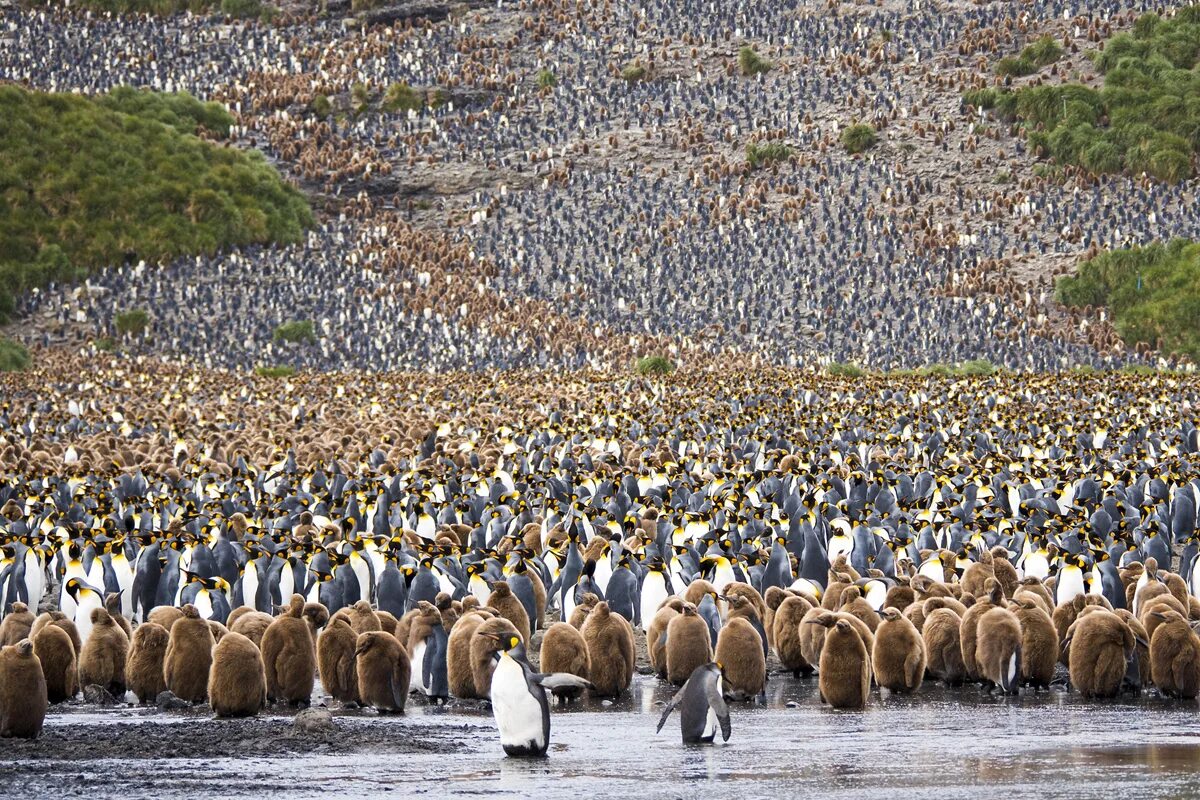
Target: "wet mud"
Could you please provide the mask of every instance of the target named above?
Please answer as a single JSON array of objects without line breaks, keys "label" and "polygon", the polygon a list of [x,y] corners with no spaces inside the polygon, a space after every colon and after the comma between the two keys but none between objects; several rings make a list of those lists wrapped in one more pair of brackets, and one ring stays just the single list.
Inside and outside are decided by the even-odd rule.
[{"label": "wet mud", "polygon": [[1017,698],[989,697],[976,688],[952,689],[926,684],[917,696],[894,696],[876,689],[865,712],[836,712],[820,704],[814,681],[773,675],[765,704],[737,704],[732,707],[733,735],[728,743],[701,747],[681,744],[677,716],[655,735],[660,710],[674,690],[652,677],[638,675],[632,691],[617,703],[593,700],[553,711],[550,754],[545,759],[523,760],[504,758],[487,705],[473,702],[430,707],[413,700],[406,716],[380,716],[369,710],[342,709],[329,701],[334,730],[302,734],[294,725],[294,712],[277,708],[251,720],[213,720],[205,707],[169,712],[131,707],[64,706],[52,710],[40,741],[0,741],[0,797],[63,796],[122,798],[197,796],[294,798],[327,795],[367,797],[536,797],[540,800],[574,800],[581,797],[680,798],[712,797],[935,798],[1073,798],[1109,795],[1130,798],[1200,795],[1200,705],[1147,695],[1103,703],[1061,691],[1025,692]]}]

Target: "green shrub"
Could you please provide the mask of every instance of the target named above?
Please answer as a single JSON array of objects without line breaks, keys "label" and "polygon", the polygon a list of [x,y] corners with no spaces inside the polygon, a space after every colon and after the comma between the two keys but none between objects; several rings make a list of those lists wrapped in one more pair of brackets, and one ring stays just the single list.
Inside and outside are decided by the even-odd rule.
[{"label": "green shrub", "polygon": [[646,67],[636,61],[634,61],[624,67],[621,71],[621,76],[623,80],[630,83],[642,81],[646,79],[648,73]]},{"label": "green shrub", "polygon": [[76,280],[89,269],[136,259],[157,262],[188,254],[209,253],[240,244],[298,241],[313,219],[303,195],[284,183],[260,153],[216,145],[194,135],[203,130],[216,137],[227,136],[233,118],[216,103],[202,103],[187,94],[172,95],[122,88],[97,97],[32,92],[14,85],[0,86],[0,320],[13,311],[15,295],[50,282]]},{"label": "green shrub", "polygon": [[0,372],[22,371],[28,368],[30,364],[30,357],[26,348],[19,342],[6,337],[0,336]]},{"label": "green shrub", "polygon": [[279,365],[277,366],[260,366],[255,368],[255,372],[258,376],[272,379],[285,378],[291,377],[296,374],[296,368],[285,365]]},{"label": "green shrub", "polygon": [[651,356],[639,359],[635,366],[636,373],[643,376],[650,375],[667,375],[671,373],[675,370],[675,365],[667,358],[663,356]]},{"label": "green shrub", "polygon": [[768,164],[777,163],[791,160],[794,156],[794,151],[790,146],[778,141],[772,141],[764,143],[751,143],[747,145],[746,150],[747,161],[755,169]]},{"label": "green shrub", "polygon": [[356,115],[364,113],[369,109],[371,98],[370,90],[363,82],[357,82],[351,86],[351,97]]},{"label": "green shrub", "polygon": [[826,371],[832,376],[857,378],[866,375],[866,371],[858,365],[853,363],[846,363],[832,362],[826,366]]},{"label": "green shrub", "polygon": [[998,371],[996,366],[989,361],[980,359],[963,361],[954,367],[953,374],[960,376],[988,376],[993,375]]},{"label": "green shrub", "polygon": [[[994,109],[999,117],[1020,119],[1032,153],[1061,165],[1073,165],[1095,175],[1123,173],[1134,175],[1144,173],[1164,182],[1177,183],[1193,175],[1195,158],[1200,151],[1200,73],[1200,14],[1188,7],[1167,21],[1150,14],[1140,17],[1131,33],[1117,34],[1093,57],[1097,68],[1104,76],[1104,87],[1098,90],[1075,82],[1054,86],[1029,86],[1010,93],[994,88],[966,92],[963,102],[985,109]],[[996,69],[1016,75],[1027,66],[1035,70],[1062,57],[1062,48],[1053,39],[1044,38],[1026,48],[1018,59],[1003,59]]]},{"label": "green shrub", "polygon": [[420,111],[424,104],[422,96],[410,86],[404,83],[395,83],[388,87],[382,105],[384,110],[389,112],[404,111]]},{"label": "green shrub", "polygon": [[1072,306],[1109,306],[1115,330],[1128,345],[1145,342],[1167,353],[1185,356],[1194,361],[1200,361],[1200,243],[1177,238],[1166,245],[1157,243],[1146,246],[1110,251],[1082,263],[1076,275],[1061,278],[1056,287],[1059,301]]},{"label": "green shrub", "polygon": [[541,89],[548,89],[557,86],[557,78],[554,72],[548,69],[542,69],[537,73],[536,78],[537,86]]},{"label": "green shrub", "polygon": [[1024,58],[1009,56],[1001,59],[997,62],[996,69],[997,74],[1006,77],[1019,77],[1031,75],[1037,71],[1037,67],[1030,61]]},{"label": "green shrub", "polygon": [[872,126],[865,124],[856,124],[848,127],[842,131],[840,138],[841,143],[849,154],[858,154],[872,147],[877,141],[876,131]]},{"label": "green shrub", "polygon": [[105,336],[95,339],[92,343],[96,350],[103,352],[113,352],[116,348],[116,341],[110,337]]},{"label": "green shrub", "polygon": [[132,309],[115,314],[114,325],[117,332],[122,335],[141,335],[148,327],[150,319],[148,312],[142,309]]},{"label": "green shrub", "polygon": [[319,118],[326,118],[332,113],[333,109],[332,104],[328,97],[324,94],[318,93],[313,99],[310,104],[310,111]]},{"label": "green shrub", "polygon": [[1021,53],[1021,58],[1027,59],[1037,67],[1041,68],[1054,63],[1061,59],[1064,54],[1064,50],[1054,37],[1048,35],[1040,38],[1035,42],[1027,46]]},{"label": "green shrub", "polygon": [[752,46],[747,45],[740,48],[738,55],[738,63],[741,73],[745,76],[751,76],[769,72],[775,65],[769,60],[761,56]]},{"label": "green shrub", "polygon": [[316,343],[316,337],[313,322],[306,320],[298,320],[284,323],[276,327],[273,333],[273,340],[294,343],[304,342]]},{"label": "green shrub", "polygon": [[262,4],[259,0],[221,0],[220,6],[221,12],[227,16],[238,18],[247,18],[256,17],[260,15],[263,9]]}]

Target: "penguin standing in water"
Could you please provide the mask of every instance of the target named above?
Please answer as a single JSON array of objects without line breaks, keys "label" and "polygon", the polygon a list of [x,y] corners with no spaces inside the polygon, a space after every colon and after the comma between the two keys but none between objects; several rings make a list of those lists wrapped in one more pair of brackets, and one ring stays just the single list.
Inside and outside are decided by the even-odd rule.
[{"label": "penguin standing in water", "polygon": [[521,638],[516,635],[477,634],[493,639],[496,643],[493,655],[495,666],[491,681],[490,698],[502,745],[506,755],[516,757],[543,757],[548,747],[550,732],[550,717],[546,689],[552,690],[571,685],[590,689],[589,681],[568,673],[543,674],[534,672],[528,662]]},{"label": "penguin standing in water", "polygon": [[723,677],[721,663],[709,662],[695,668],[683,686],[667,704],[660,718],[656,731],[660,732],[675,707],[681,707],[681,726],[682,740],[685,744],[713,742],[719,726],[723,741],[728,741],[731,735],[731,726],[728,706],[723,697]]}]

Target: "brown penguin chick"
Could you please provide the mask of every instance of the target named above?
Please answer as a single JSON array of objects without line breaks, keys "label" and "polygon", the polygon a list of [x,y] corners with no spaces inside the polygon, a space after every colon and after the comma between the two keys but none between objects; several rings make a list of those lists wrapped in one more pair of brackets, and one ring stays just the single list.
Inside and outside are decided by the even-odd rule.
[{"label": "brown penguin chick", "polygon": [[214,638],[214,643],[219,643],[221,640],[229,631],[224,625],[214,620],[208,620],[209,626]]},{"label": "brown penguin chick", "polygon": [[924,601],[916,601],[903,610],[904,616],[911,621],[918,632],[922,632],[925,619],[925,606]]},{"label": "brown penguin chick", "polygon": [[[1067,632],[1085,605],[1085,595],[1077,595],[1076,597],[1055,607],[1052,613],[1052,620],[1056,630],[1056,635],[1060,642],[1066,638]],[[1059,654],[1065,666],[1065,654]]]},{"label": "brown penguin chick", "polygon": [[302,616],[309,626],[310,634],[310,639],[314,647],[315,654],[315,644],[316,638],[319,632],[329,621],[329,613],[327,608],[323,604],[314,602],[309,602],[304,604],[302,612]]},{"label": "brown penguin chick", "polygon": [[371,706],[384,713],[403,713],[408,693],[411,671],[411,665],[406,651],[392,635],[379,631],[372,631],[358,635],[355,653],[357,678],[360,702],[365,706]]},{"label": "brown penguin chick", "polygon": [[1010,598],[1016,590],[1019,578],[1016,568],[1010,560],[1006,548],[1002,545],[996,545],[991,550],[993,575],[998,581],[1006,598]]},{"label": "brown penguin chick", "polygon": [[850,565],[848,556],[844,553],[837,556],[834,560],[830,568],[830,573],[835,573],[847,575],[847,582],[853,583],[859,580],[862,576],[854,567]]},{"label": "brown penguin chick", "polygon": [[463,699],[475,699],[481,697],[476,693],[470,655],[471,639],[476,628],[489,618],[475,610],[463,614],[450,630],[447,646],[447,675],[450,692],[452,696]]},{"label": "brown penguin chick", "polygon": [[711,640],[707,623],[700,617],[694,604],[685,603],[681,611],[668,621],[666,629],[666,675],[669,682],[680,686],[686,682],[696,668],[713,660]]},{"label": "brown penguin chick", "polygon": [[311,696],[316,668],[312,628],[305,616],[306,608],[302,595],[294,594],[286,611],[274,620],[262,637],[262,655],[265,672],[268,699],[296,705],[308,704]]},{"label": "brown penguin chick", "polygon": [[993,565],[993,554],[987,550],[983,550],[979,555],[978,560],[973,562],[965,569],[960,581],[962,591],[978,596],[986,593],[986,580],[995,578],[995,571]]},{"label": "brown penguin chick", "polygon": [[885,597],[884,607],[894,607],[903,612],[916,601],[916,594],[912,587],[906,583],[899,583],[890,587]]},{"label": "brown penguin chick", "polygon": [[813,673],[813,665],[806,660],[801,642],[801,624],[805,616],[813,607],[805,598],[791,595],[786,597],[775,612],[773,623],[774,630],[772,636],[776,654],[783,668],[792,672],[793,677],[807,676]]},{"label": "brown penguin chick", "polygon": [[568,623],[556,622],[545,631],[542,639],[539,660],[539,673],[570,673],[586,680],[590,674],[590,664],[587,646],[582,634]]},{"label": "brown penguin chick", "polygon": [[926,652],[928,674],[952,687],[961,685],[967,677],[966,668],[963,660],[960,633],[961,618],[950,608],[942,606],[940,598],[931,598],[925,605],[925,618],[922,634]]},{"label": "brown penguin chick", "polygon": [[582,629],[584,623],[587,617],[599,602],[599,598],[595,593],[585,593],[572,611],[568,622],[577,629]]},{"label": "brown penguin chick", "polygon": [[45,625],[39,630],[33,633],[31,639],[40,662],[47,688],[48,702],[57,703],[73,698],[78,691],[78,679],[77,660],[74,647],[68,634],[63,628],[57,625]]},{"label": "brown penguin chick", "polygon": [[831,570],[829,574],[829,580],[820,604],[826,610],[837,611],[841,603],[842,592],[854,583],[848,575],[835,573]]},{"label": "brown penguin chick", "polygon": [[395,636],[398,623],[398,619],[394,615],[389,612],[381,610],[376,610],[375,613],[380,625],[380,629]]},{"label": "brown penguin chick", "polygon": [[514,625],[505,618],[498,616],[487,620],[477,626],[470,639],[469,654],[471,667],[475,688],[475,697],[488,698],[490,694],[491,679],[494,668],[495,636],[519,634]]},{"label": "brown penguin chick", "polygon": [[168,644],[164,659],[164,679],[168,690],[184,701],[195,703],[202,702],[206,696],[213,649],[216,644],[211,629],[206,620],[202,619],[194,605],[188,604],[181,608],[183,617],[175,622],[170,630]]},{"label": "brown penguin chick", "polygon": [[[681,613],[675,606],[665,603],[658,610],[646,631],[647,653],[651,668],[659,678],[666,679],[667,673],[666,651],[667,647],[667,629],[670,621]],[[680,599],[679,608],[683,606]]]},{"label": "brown penguin chick", "polygon": [[1184,608],[1183,615],[1188,616],[1187,610],[1189,606],[1189,602],[1190,596],[1187,585],[1180,575],[1168,572],[1160,575],[1164,584],[1171,596],[1175,598]]},{"label": "brown penguin chick", "polygon": [[34,739],[40,736],[48,703],[47,687],[40,661],[34,650],[34,644],[28,639],[24,639],[16,644],[0,648],[0,737],[13,737]]},{"label": "brown penguin chick", "polygon": [[703,579],[696,579],[687,586],[683,594],[683,599],[685,603],[690,603],[698,607],[705,594],[716,594],[715,586],[708,581]]},{"label": "brown penguin chick", "polygon": [[969,679],[978,680],[983,676],[976,657],[977,643],[977,630],[980,619],[989,611],[1000,606],[1003,601],[1003,595],[998,581],[994,578],[989,578],[985,583],[986,595],[977,599],[975,603],[967,608],[961,619],[960,634],[960,643],[963,661]]},{"label": "brown penguin chick", "polygon": [[1200,638],[1192,629],[1184,616],[1171,609],[1156,609],[1150,615],[1160,620],[1150,640],[1151,679],[1160,692],[1169,697],[1188,699],[1195,699],[1200,692]]},{"label": "brown penguin chick", "polygon": [[244,616],[251,613],[258,613],[252,607],[245,605],[241,605],[231,611],[225,623],[229,630],[234,631],[238,620]]},{"label": "brown penguin chick", "polygon": [[317,644],[317,664],[321,683],[326,692],[334,699],[344,703],[357,703],[359,696],[357,686],[356,667],[354,655],[358,636],[343,615],[335,614],[328,625],[319,636]]},{"label": "brown penguin chick", "polygon": [[761,594],[749,584],[738,581],[732,581],[725,586],[722,593],[723,598],[729,599],[735,597],[743,598],[748,601],[756,613],[760,624],[764,622],[767,612],[765,600]]},{"label": "brown penguin chick", "polygon": [[837,709],[861,709],[865,707],[871,680],[870,658],[861,637],[847,618],[838,618],[831,614],[825,614],[804,624],[827,627],[821,651],[818,673],[818,685],[822,701]]},{"label": "brown penguin chick", "polygon": [[615,697],[629,687],[635,667],[635,652],[632,625],[619,614],[611,611],[607,603],[601,600],[589,615],[581,631],[588,651],[590,679],[593,685],[593,694],[604,697]]},{"label": "brown penguin chick", "polygon": [[1111,698],[1118,694],[1127,671],[1129,658],[1134,654],[1136,643],[1133,631],[1118,614],[1100,609],[1092,613],[1080,615],[1071,628],[1069,638],[1063,643],[1070,654],[1070,683],[1086,698]]},{"label": "brown penguin chick", "polygon": [[1173,610],[1187,620],[1187,614],[1186,607],[1181,604],[1170,594],[1164,593],[1153,597],[1142,606],[1139,618],[1147,633],[1148,641],[1152,640],[1155,630],[1163,618],[1152,615],[1152,611]]},{"label": "brown penguin chick", "polygon": [[183,618],[183,614],[179,607],[171,606],[158,606],[151,610],[147,616],[146,621],[153,622],[160,625],[169,632],[176,621]]},{"label": "brown penguin chick", "polygon": [[1005,607],[995,606],[978,619],[978,641],[976,654],[980,676],[1007,694],[1015,694],[1019,691],[1021,656],[1021,629],[1016,616]]},{"label": "brown penguin chick", "polygon": [[44,626],[51,625],[58,627],[66,633],[71,641],[76,660],[82,649],[82,642],[75,624],[60,611],[50,611],[39,615],[31,629],[31,637],[35,636]]},{"label": "brown penguin chick", "polygon": [[875,632],[875,641],[872,657],[873,672],[878,685],[897,693],[909,693],[918,690],[923,682],[926,666],[924,641],[914,625],[900,610],[894,607],[886,607],[883,613],[883,620]]},{"label": "brown penguin chick", "polygon": [[360,600],[353,605],[346,609],[351,627],[356,634],[382,630],[382,625],[378,616],[368,601]]},{"label": "brown penguin chick", "polygon": [[153,703],[160,693],[167,690],[164,674],[164,663],[169,640],[169,632],[158,623],[144,622],[134,632],[128,654],[125,672],[127,685],[141,704]]},{"label": "brown penguin chick", "polygon": [[417,609],[414,609],[405,613],[397,622],[393,635],[399,642],[407,642],[408,640],[412,622],[418,613]]},{"label": "brown penguin chick", "polygon": [[1024,683],[1039,688],[1048,688],[1054,676],[1055,666],[1059,659],[1059,646],[1057,633],[1051,618],[1037,598],[1028,592],[1009,601],[1009,608],[1015,615],[1020,625],[1021,635],[1021,675]]},{"label": "brown penguin chick", "polygon": [[530,635],[530,620],[524,606],[512,592],[506,581],[495,581],[492,586],[492,591],[487,602],[487,607],[494,609],[498,614],[511,622],[521,636],[523,642],[529,641]]},{"label": "brown penguin chick", "polygon": [[763,622],[770,646],[774,647],[774,617],[779,607],[790,594],[779,586],[770,586],[764,594],[764,600],[766,608],[766,612]]},{"label": "brown penguin chick", "polygon": [[1015,598],[1017,595],[1022,593],[1029,594],[1035,597],[1041,602],[1044,609],[1048,614],[1052,614],[1055,608],[1055,604],[1050,593],[1039,579],[1035,577],[1028,577],[1021,580],[1012,596]]},{"label": "brown penguin chick", "polygon": [[766,661],[764,655],[762,637],[745,617],[733,617],[721,627],[718,637],[715,656],[717,662],[722,665],[724,678],[724,691],[734,699],[741,700],[753,699],[764,692],[766,681]]},{"label": "brown penguin chick", "polygon": [[104,602],[104,606],[115,624],[117,625],[125,632],[127,639],[132,638],[132,627],[129,621],[121,612],[121,597],[119,593],[110,593],[105,596]]},{"label": "brown penguin chick", "polygon": [[[806,659],[811,663],[819,663],[826,633],[837,619],[846,619],[862,639],[870,658],[874,645],[874,635],[866,623],[851,614],[839,612],[831,612],[821,608],[814,608],[812,612],[806,614],[801,626],[801,639]],[[806,624],[811,621],[817,624]]]},{"label": "brown penguin chick", "polygon": [[19,601],[12,603],[10,611],[0,624],[0,647],[17,644],[22,640],[30,637],[35,617],[29,610],[26,604]]},{"label": "brown penguin chick", "polygon": [[92,630],[79,657],[79,679],[82,686],[100,685],[116,698],[120,699],[126,691],[125,673],[130,640],[105,608],[94,608],[91,614]]},{"label": "brown penguin chick", "polygon": [[880,621],[879,615],[863,597],[860,587],[852,585],[843,589],[840,606],[837,610],[842,613],[846,613],[856,617],[861,620],[874,632],[878,626]]},{"label": "brown penguin chick", "polygon": [[1126,609],[1118,609],[1113,611],[1130,628],[1135,640],[1135,652],[1137,659],[1138,678],[1142,684],[1151,680],[1151,667],[1149,643],[1150,639],[1149,635],[1142,623],[1134,617],[1132,613]]},{"label": "brown penguin chick", "polygon": [[213,652],[208,689],[210,706],[217,717],[244,717],[256,715],[266,704],[265,670],[259,649],[249,638],[241,634],[229,632],[216,644]]},{"label": "brown penguin chick", "polygon": [[248,638],[258,646],[261,646],[263,636],[274,620],[273,617],[263,612],[252,611],[241,615],[227,626],[231,632],[238,633]]}]

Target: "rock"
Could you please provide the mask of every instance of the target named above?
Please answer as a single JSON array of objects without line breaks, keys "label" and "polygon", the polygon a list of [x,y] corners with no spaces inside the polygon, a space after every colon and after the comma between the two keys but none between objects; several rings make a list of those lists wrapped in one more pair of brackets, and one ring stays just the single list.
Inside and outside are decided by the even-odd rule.
[{"label": "rock", "polygon": [[310,708],[296,715],[293,725],[293,734],[298,735],[308,735],[329,733],[336,730],[332,715],[329,711],[321,709],[314,709]]},{"label": "rock", "polygon": [[785,704],[787,708],[798,708],[799,706],[798,702],[793,701],[789,701]]},{"label": "rock", "polygon": [[115,697],[103,687],[95,684],[90,684],[84,688],[83,693],[84,703],[98,705],[102,707],[113,707],[118,703]]},{"label": "rock", "polygon": [[179,698],[169,691],[163,691],[157,695],[155,702],[156,706],[159,710],[178,710],[185,709],[189,707],[187,702]]}]

